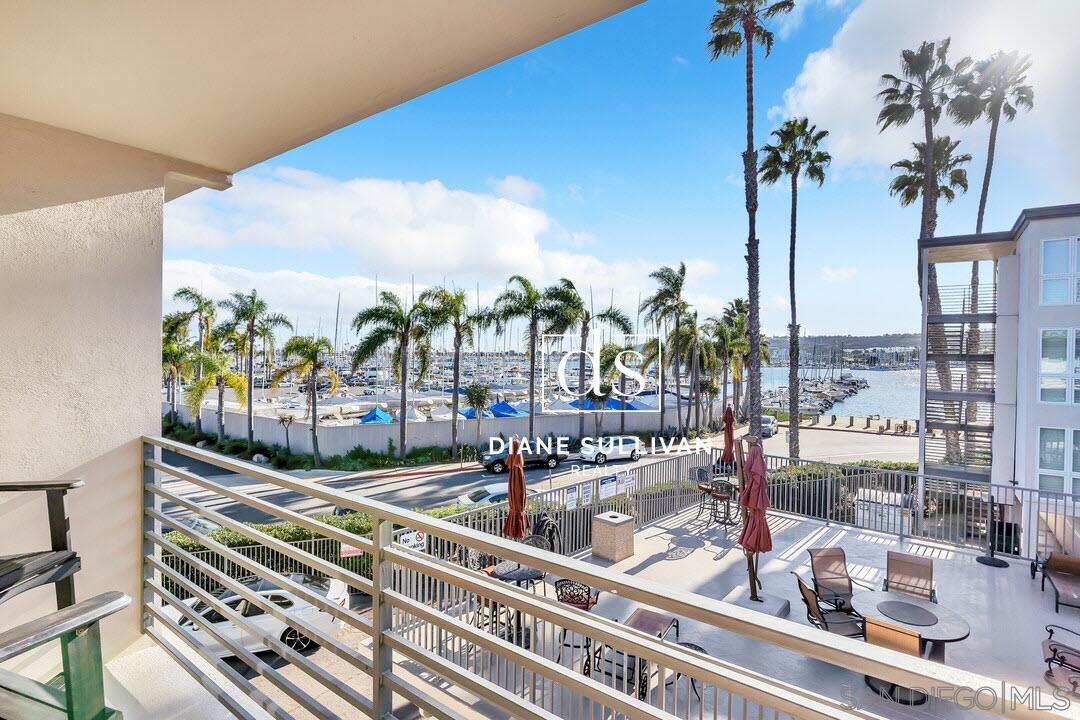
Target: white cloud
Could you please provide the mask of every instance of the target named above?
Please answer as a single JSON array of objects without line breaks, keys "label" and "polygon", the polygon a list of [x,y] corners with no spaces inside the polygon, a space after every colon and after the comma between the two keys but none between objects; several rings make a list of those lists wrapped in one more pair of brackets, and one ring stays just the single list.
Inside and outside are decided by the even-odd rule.
[{"label": "white cloud", "polygon": [[343,248],[352,251],[363,264],[373,267],[398,265],[407,257],[411,272],[524,271],[539,263],[539,236],[550,228],[551,220],[541,211],[504,198],[450,189],[438,181],[408,182],[377,179],[336,180],[305,171],[281,167],[266,172],[237,175],[235,187],[224,193],[197,192],[170,203],[165,220],[165,240],[172,249],[194,246],[220,247],[229,244],[273,246],[305,251]]},{"label": "white cloud", "polygon": [[823,280],[830,283],[837,284],[849,282],[857,275],[857,268],[850,266],[843,266],[835,268],[828,266],[823,266],[820,270],[820,274]]},{"label": "white cloud", "polygon": [[681,55],[676,54],[673,58],[673,62],[677,65],[682,67],[686,67],[690,65],[689,61]]},{"label": "white cloud", "polygon": [[[950,54],[957,58],[967,55],[981,58],[998,49],[1015,50],[1031,54],[1034,62],[1028,78],[1035,89],[1035,109],[1001,130],[1013,150],[1039,164],[1057,164],[1056,175],[1077,178],[1069,169],[1080,165],[1080,145],[1074,142],[1075,118],[1080,115],[1080,94],[1075,91],[1075,68],[1080,66],[1080,46],[1067,28],[1080,26],[1080,4],[1072,0],[1043,0],[1037,12],[1016,12],[1016,4],[1007,0],[908,0],[867,0],[851,12],[829,47],[809,55],[795,83],[785,92],[785,116],[806,115],[820,127],[830,130],[829,149],[837,166],[888,164],[908,154],[911,141],[920,138],[920,124],[913,122],[904,128],[877,132],[879,75],[898,70],[900,51],[928,39],[953,38]],[[985,146],[987,129],[983,124],[960,130],[943,118],[942,131],[971,141],[973,149]]]},{"label": "white cloud", "polygon": [[837,8],[843,6],[847,0],[796,0],[794,9],[790,12],[780,17],[777,29],[777,33],[781,39],[785,39],[789,37],[802,25],[806,9],[811,6],[817,4],[821,4],[829,8]]},{"label": "white cloud", "polygon": [[543,187],[537,183],[517,175],[508,175],[501,179],[489,178],[487,182],[493,189],[496,195],[514,202],[528,205],[544,196]]}]

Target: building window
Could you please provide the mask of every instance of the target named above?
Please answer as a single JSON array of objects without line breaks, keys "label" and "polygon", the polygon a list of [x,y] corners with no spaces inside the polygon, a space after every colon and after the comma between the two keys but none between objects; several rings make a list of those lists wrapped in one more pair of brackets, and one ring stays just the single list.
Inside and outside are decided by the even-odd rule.
[{"label": "building window", "polygon": [[1080,329],[1045,329],[1040,332],[1040,353],[1038,379],[1039,393],[1039,401],[1047,403],[1069,403],[1080,404]]},{"label": "building window", "polygon": [[1055,239],[1042,241],[1040,269],[1040,300],[1042,305],[1060,305],[1080,302],[1080,242],[1076,239]]},{"label": "building window", "polygon": [[[1059,428],[1039,428],[1038,433],[1038,485],[1040,490],[1052,492],[1065,492],[1066,478],[1066,430]],[[1073,431],[1073,444],[1076,445],[1078,432]]]}]

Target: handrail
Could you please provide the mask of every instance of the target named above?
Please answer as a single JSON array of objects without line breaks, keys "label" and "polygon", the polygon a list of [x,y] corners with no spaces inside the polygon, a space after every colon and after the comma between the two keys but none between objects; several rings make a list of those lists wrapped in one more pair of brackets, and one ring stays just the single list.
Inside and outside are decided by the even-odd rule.
[{"label": "handrail", "polygon": [[[863,674],[868,674],[903,685],[961,693],[988,686],[1003,691],[991,711],[1009,718],[1045,717],[1045,713],[1008,701],[1016,696],[1010,683],[823,632],[792,621],[768,617],[751,610],[620,573],[401,508],[368,498],[362,498],[273,470],[158,438],[146,437],[147,444],[175,450],[180,454],[373,516],[376,526],[388,531],[388,524],[399,525],[551,573],[585,582],[591,586],[702,623],[727,630]],[[390,533],[385,531],[385,538],[375,532],[376,573],[385,573],[387,569],[421,563],[422,575],[452,574],[445,564],[418,553],[407,553],[391,545]],[[376,604],[409,614],[429,614],[433,611],[382,583],[375,584]],[[480,596],[497,597],[519,611],[531,602],[489,578],[473,578]],[[592,617],[574,617],[566,622],[599,634],[615,632],[610,626]],[[772,692],[785,686],[772,678],[757,679],[748,675],[739,692],[748,688]],[[799,689],[799,696],[822,701],[820,717],[842,717],[842,710],[809,690]],[[497,638],[482,638],[504,658],[512,658],[517,652],[514,645]],[[383,619],[376,618],[371,629],[380,639],[392,631]],[[674,665],[688,662],[670,648],[662,648],[663,656]],[[548,670],[560,673],[534,657],[527,659],[533,672]],[[168,516],[149,509],[148,516],[168,522]],[[459,621],[445,615],[440,622],[456,628]],[[711,673],[722,672],[718,664],[707,663]],[[229,550],[210,540],[209,548]],[[594,695],[603,691],[591,686]],[[467,636],[473,632],[459,627]],[[808,710],[804,703],[800,715]]]},{"label": "handrail", "polygon": [[0,482],[0,492],[54,491],[58,490],[67,491],[83,487],[85,483],[82,479],[77,478],[69,480],[60,480],[37,482]]},{"label": "handrail", "polygon": [[0,663],[67,634],[89,626],[127,607],[131,602],[131,598],[120,591],[109,591],[27,622],[14,628],[0,633]]}]

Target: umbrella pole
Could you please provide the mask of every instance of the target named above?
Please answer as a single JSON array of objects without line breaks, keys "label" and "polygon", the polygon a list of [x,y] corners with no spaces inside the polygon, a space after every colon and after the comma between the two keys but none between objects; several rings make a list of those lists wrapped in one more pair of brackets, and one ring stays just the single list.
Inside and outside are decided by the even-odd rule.
[{"label": "umbrella pole", "polygon": [[750,590],[750,600],[758,602],[763,602],[761,598],[756,594],[760,584],[757,577],[757,571],[755,559],[756,553],[746,552],[747,565],[748,571]]}]

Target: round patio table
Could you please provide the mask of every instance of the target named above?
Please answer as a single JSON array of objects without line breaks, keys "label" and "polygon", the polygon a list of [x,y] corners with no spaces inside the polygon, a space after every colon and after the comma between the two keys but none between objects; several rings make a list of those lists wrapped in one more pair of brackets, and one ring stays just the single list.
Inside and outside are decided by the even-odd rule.
[{"label": "round patio table", "polygon": [[960,641],[968,637],[970,633],[970,625],[960,615],[939,604],[899,592],[873,591],[862,591],[854,594],[851,600],[851,604],[854,610],[864,617],[878,619],[919,633],[923,640],[937,644]]}]

